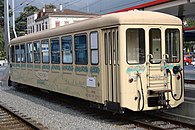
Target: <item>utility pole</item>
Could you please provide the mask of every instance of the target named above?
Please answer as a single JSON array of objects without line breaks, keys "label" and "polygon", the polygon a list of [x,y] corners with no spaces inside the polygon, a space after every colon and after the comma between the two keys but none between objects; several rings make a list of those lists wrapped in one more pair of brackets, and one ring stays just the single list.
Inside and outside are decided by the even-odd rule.
[{"label": "utility pole", "polygon": [[9,48],[8,45],[10,42],[10,35],[9,20],[9,7],[8,0],[4,0],[4,38],[5,42],[6,54],[6,58],[8,59]]},{"label": "utility pole", "polygon": [[13,29],[14,37],[17,38],[17,36],[15,28],[15,13],[14,9],[15,11],[14,6],[14,0],[12,0],[12,19]]}]

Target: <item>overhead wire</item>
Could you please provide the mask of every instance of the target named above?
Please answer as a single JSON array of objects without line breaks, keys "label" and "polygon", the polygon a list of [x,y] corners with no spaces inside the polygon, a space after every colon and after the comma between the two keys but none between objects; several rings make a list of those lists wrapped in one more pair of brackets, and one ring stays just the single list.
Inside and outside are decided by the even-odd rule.
[{"label": "overhead wire", "polygon": [[143,2],[147,0],[138,0],[136,1],[135,1],[123,4],[109,8],[98,11],[97,11],[94,13],[98,13],[110,10],[114,9],[125,6],[125,5],[130,4],[131,5],[139,2]]},{"label": "overhead wire", "polygon": [[[25,0],[24,2],[20,3],[20,5],[16,6],[14,10],[15,11],[20,9],[27,5],[28,5],[34,2],[36,0],[31,0],[30,2],[26,2],[29,0]],[[25,6],[24,4],[25,2]],[[21,6],[21,7],[20,8],[20,6]]]},{"label": "overhead wire", "polygon": [[76,0],[72,1],[72,3],[68,4],[65,6],[63,7],[67,7],[76,3],[80,2],[82,0]]},{"label": "overhead wire", "polygon": [[79,9],[80,10],[82,10],[89,7],[89,6],[93,6],[101,2],[103,0],[98,0],[90,4]]}]

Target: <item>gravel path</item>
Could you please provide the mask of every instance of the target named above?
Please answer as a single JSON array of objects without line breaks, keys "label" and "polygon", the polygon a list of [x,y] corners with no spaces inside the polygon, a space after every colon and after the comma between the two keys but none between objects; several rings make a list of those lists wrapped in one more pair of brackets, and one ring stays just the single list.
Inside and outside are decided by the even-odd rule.
[{"label": "gravel path", "polygon": [[118,126],[115,124],[111,122],[96,118],[91,115],[84,114],[78,111],[79,110],[74,110],[72,109],[57,103],[53,103],[24,93],[19,92],[13,87],[0,87],[0,101],[6,103],[8,106],[13,107],[17,110],[18,110],[22,113],[41,123],[45,126],[47,127],[51,130],[116,130],[129,128],[127,126],[123,127],[124,126]]}]

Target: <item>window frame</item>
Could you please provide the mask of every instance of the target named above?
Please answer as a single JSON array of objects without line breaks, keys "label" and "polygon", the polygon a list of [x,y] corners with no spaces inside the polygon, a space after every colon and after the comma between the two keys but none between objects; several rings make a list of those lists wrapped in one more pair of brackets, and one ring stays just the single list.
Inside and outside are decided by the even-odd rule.
[{"label": "window frame", "polygon": [[[31,42],[27,42],[26,45],[26,51],[27,49],[26,53],[27,57],[26,61],[27,59],[27,63],[34,63],[33,62],[33,51],[32,53],[33,49],[33,43]],[[31,61],[29,62],[29,57],[27,56],[31,53],[28,52],[29,51],[28,44],[31,44],[31,48],[32,46],[31,50],[32,58],[31,56]]]},{"label": "window frame", "polygon": [[[50,40],[48,39],[42,39],[40,43],[41,43],[41,58],[42,58],[41,62],[44,64],[49,64],[50,62],[50,46],[49,48],[50,45],[49,44]],[[48,41],[48,62],[43,62],[43,48],[42,44],[44,44],[43,41]]]},{"label": "window frame", "polygon": [[[19,63],[21,62],[21,58],[20,53],[21,55],[20,48],[20,44],[16,44],[18,45],[15,45],[15,53],[16,61],[14,62]],[[17,54],[17,48],[18,46],[18,50],[19,50]],[[19,58],[19,62],[18,59],[17,58]]]},{"label": "window frame", "polygon": [[[60,54],[60,37],[52,37],[54,38],[50,38],[50,51],[51,49],[50,53],[51,59],[51,64],[60,64],[61,59]],[[58,39],[58,43],[59,49],[58,51],[52,51],[52,44],[55,44],[51,42],[53,41],[51,40],[55,40],[53,39]],[[59,58],[58,62],[54,62],[52,58],[54,56],[51,54],[58,54],[59,55],[58,58]]]},{"label": "window frame", "polygon": [[[21,54],[21,63],[26,63],[27,59],[26,54],[26,47],[25,43],[21,43],[23,44],[20,44],[20,50],[22,52],[21,50],[22,50],[22,46],[24,46],[24,51],[25,49],[24,53],[22,53]],[[24,54],[24,56],[25,60],[22,60],[23,57],[22,54]]]},{"label": "window frame", "polygon": [[[180,45],[182,41],[181,40],[181,31],[177,28],[166,28],[165,31],[165,54],[167,54],[166,51],[167,50],[166,47],[166,34],[167,30],[177,30],[179,34],[179,38],[178,36],[179,42],[179,55],[178,53],[179,58],[177,59],[180,59],[176,62],[168,62],[168,58],[167,61],[167,63],[179,63],[181,60],[181,45]],[[171,49],[171,51],[172,51],[172,50]],[[169,55],[169,54],[168,53],[168,55]]]},{"label": "window frame", "polygon": [[[152,30],[159,30],[160,32],[160,59],[162,59],[163,58],[162,53],[162,30],[159,28],[150,28],[149,31],[149,46],[150,50],[149,48],[149,54],[151,54],[150,51],[152,51],[151,47],[151,43],[150,45],[151,42],[150,33]],[[163,61],[161,60],[158,62],[151,61],[151,59],[149,60],[151,64],[159,64]],[[153,54],[152,53],[152,55],[153,55]]]},{"label": "window frame", "polygon": [[[146,63],[146,39],[147,41],[146,36],[146,30],[143,28],[127,28],[125,33],[126,39],[125,38],[126,44],[126,60],[127,64],[131,65],[144,64]],[[128,53],[127,40],[127,32],[129,29],[136,30],[143,30],[144,36],[143,34],[144,38],[144,47],[145,53],[144,51],[145,56],[144,61],[143,63],[138,62],[140,63],[130,63],[128,60]],[[140,48],[140,47],[139,46],[139,48]],[[140,54],[140,53],[139,52],[139,54]],[[140,57],[139,58],[140,60]]]},{"label": "window frame", "polygon": [[[33,41],[33,54],[34,58],[33,62],[36,63],[41,63],[41,41],[39,40],[35,41]],[[35,46],[35,43],[39,43],[39,58],[40,60],[39,61],[35,61],[35,54],[38,54],[36,50],[36,53],[34,49],[35,48],[34,44]]]},{"label": "window frame", "polygon": [[[61,38],[61,46],[62,60],[62,64],[73,64],[73,36],[71,35],[65,35],[67,36],[62,36]],[[63,47],[62,43],[63,45],[62,41],[64,41],[62,39],[65,37],[71,37],[71,47],[72,47],[71,51],[72,51],[71,55],[72,59],[71,62],[64,62],[63,60],[64,56],[63,53],[64,49],[63,51]],[[70,44],[69,43],[69,45],[70,45]]]},{"label": "window frame", "polygon": [[[98,31],[94,31],[90,32],[89,36],[90,50],[90,59],[91,65],[98,65],[99,63],[99,35]],[[97,35],[96,39],[97,37],[97,48],[93,49],[95,48],[92,48],[92,46],[91,42],[92,44],[91,39],[91,35],[92,33],[96,33]],[[96,49],[98,54],[97,57],[98,55],[97,59],[97,63],[92,63],[92,51],[96,51]]]},{"label": "window frame", "polygon": [[[80,34],[75,34],[74,37],[74,52],[75,58],[74,56],[75,59],[74,60],[76,65],[88,65],[88,37],[87,33],[78,33]],[[85,36],[86,38],[85,37],[86,41],[86,44],[85,42],[86,47],[85,50],[86,48],[86,53],[87,57],[85,58],[87,58],[85,63],[79,63],[75,60],[77,60],[76,56],[78,56],[76,54],[77,50],[76,49],[75,38],[80,36]]]}]

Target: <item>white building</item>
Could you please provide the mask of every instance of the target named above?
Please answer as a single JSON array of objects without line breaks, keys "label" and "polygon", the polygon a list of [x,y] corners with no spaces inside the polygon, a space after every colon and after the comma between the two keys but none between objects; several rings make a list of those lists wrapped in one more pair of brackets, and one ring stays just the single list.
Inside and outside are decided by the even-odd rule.
[{"label": "white building", "polygon": [[34,13],[28,16],[27,19],[27,33],[29,34],[35,32],[36,32],[36,25],[35,21],[37,18],[37,16],[38,12],[34,12]]},{"label": "white building", "polygon": [[54,28],[68,24],[69,24],[83,20],[87,19],[88,18],[95,17],[96,15],[83,12],[76,11],[74,10],[66,9],[62,11],[63,10],[58,10],[54,8],[43,8],[43,10],[37,13],[34,13],[28,16],[27,19],[27,32],[28,34],[45,30],[45,29],[49,29]]}]

